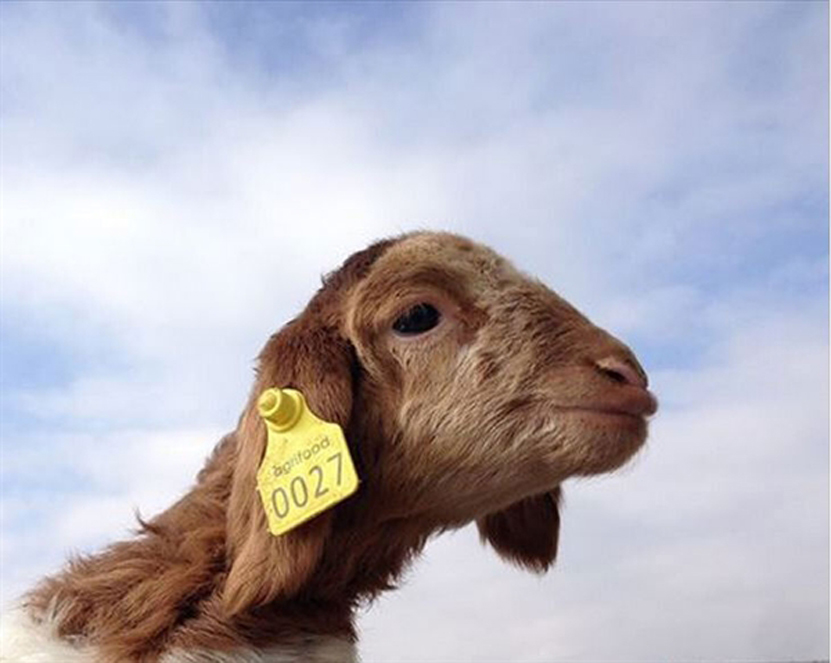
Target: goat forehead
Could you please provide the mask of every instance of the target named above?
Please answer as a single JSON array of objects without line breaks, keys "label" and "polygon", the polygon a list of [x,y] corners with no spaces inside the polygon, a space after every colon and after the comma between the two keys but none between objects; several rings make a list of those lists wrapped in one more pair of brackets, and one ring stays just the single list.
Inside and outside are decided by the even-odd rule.
[{"label": "goat forehead", "polygon": [[519,270],[508,260],[490,248],[458,235],[431,232],[410,235],[388,250],[372,271],[381,283],[390,284],[390,275],[397,277],[408,274],[418,275],[424,268],[447,273],[453,282],[454,290],[458,288],[477,305],[490,312],[554,315],[560,319],[582,324],[586,321],[582,313],[546,285]]},{"label": "goat forehead", "polygon": [[447,233],[423,232],[408,236],[389,249],[378,261],[373,270],[376,274],[387,272],[399,274],[432,268],[446,272],[462,280],[471,294],[478,294],[482,292],[493,293],[504,286],[526,282],[527,278],[517,271],[510,262],[491,249],[464,237]]}]

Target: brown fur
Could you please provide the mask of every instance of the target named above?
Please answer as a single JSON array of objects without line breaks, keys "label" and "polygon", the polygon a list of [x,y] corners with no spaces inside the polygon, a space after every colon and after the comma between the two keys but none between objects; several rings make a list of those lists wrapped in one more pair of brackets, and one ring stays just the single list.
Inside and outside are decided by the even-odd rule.
[{"label": "brown fur", "polygon": [[[39,619],[56,618],[60,636],[96,644],[105,662],[152,661],[173,648],[226,651],[246,647],[265,647],[316,634],[355,638],[353,617],[356,606],[391,586],[433,533],[477,520],[481,535],[505,558],[535,571],[546,571],[557,555],[560,483],[568,477],[612,470],[624,463],[643,443],[654,402],[646,390],[597,363],[610,357],[644,375],[631,352],[542,285],[526,277],[490,250],[454,235],[421,233],[378,243],[353,256],[325,282],[303,313],[270,339],[260,355],[256,382],[236,430],[220,442],[188,495],[142,527],[134,540],[115,544],[100,555],[72,560],[64,573],[46,580],[26,598],[30,612]],[[279,538],[269,534],[254,479],[265,448],[265,430],[254,405],[258,395],[269,386],[300,388],[314,413],[343,426],[362,482],[357,495]],[[409,307],[426,300],[442,311],[442,324],[422,337],[403,339],[391,332],[392,322]]]}]

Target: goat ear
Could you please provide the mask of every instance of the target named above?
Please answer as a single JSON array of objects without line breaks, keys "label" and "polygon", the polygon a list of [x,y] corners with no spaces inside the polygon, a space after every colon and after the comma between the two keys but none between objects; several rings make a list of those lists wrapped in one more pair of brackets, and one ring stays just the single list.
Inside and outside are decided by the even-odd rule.
[{"label": "goat ear", "polygon": [[553,491],[521,500],[505,509],[476,520],[481,540],[488,543],[506,560],[537,573],[543,573],[554,563],[557,553],[560,523],[559,510],[561,492],[559,486]]},{"label": "goat ear", "polygon": [[325,326],[321,317],[308,312],[270,339],[260,355],[257,382],[237,431],[237,448],[227,515],[228,551],[230,565],[223,596],[225,611],[232,616],[247,609],[297,594],[312,575],[320,560],[331,526],[332,512],[324,513],[277,538],[269,532],[265,513],[256,488],[256,474],[264,454],[267,440],[266,429],[256,409],[257,396],[268,387],[295,388],[303,393],[311,410],[320,417],[347,428],[352,406],[352,376],[354,352],[350,343],[339,334],[334,326]]}]

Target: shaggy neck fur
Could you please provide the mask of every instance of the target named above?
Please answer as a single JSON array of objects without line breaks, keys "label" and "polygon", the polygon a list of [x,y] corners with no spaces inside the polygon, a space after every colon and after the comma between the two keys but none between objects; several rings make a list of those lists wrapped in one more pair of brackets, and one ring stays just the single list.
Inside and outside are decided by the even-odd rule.
[{"label": "shaggy neck fur", "polygon": [[266,650],[280,644],[290,645],[309,636],[336,637],[355,642],[354,611],[361,603],[388,589],[414,555],[420,551],[428,534],[411,523],[371,522],[360,514],[373,512],[364,505],[368,497],[361,494],[339,507],[316,569],[294,594],[228,616],[222,600],[229,568],[225,523],[232,476],[232,457],[237,453],[235,434],[223,439],[199,477],[198,484],[179,502],[149,522],[142,522],[137,539],[115,544],[100,555],[73,560],[64,574],[48,579],[27,598],[27,606],[36,619],[54,622],[59,636],[73,642],[95,644],[104,661],[158,661],[165,653],[177,650],[227,652],[250,649]]}]

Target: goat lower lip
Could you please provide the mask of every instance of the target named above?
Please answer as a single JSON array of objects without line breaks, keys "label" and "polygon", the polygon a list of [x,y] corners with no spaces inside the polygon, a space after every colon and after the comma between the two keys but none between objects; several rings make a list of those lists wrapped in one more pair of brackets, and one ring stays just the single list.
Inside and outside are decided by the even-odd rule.
[{"label": "goat lower lip", "polygon": [[641,420],[645,418],[643,414],[638,414],[619,409],[594,407],[576,407],[568,409],[576,413],[595,414],[624,417]]},{"label": "goat lower lip", "polygon": [[628,388],[624,387],[613,392],[582,403],[574,404],[573,409],[595,412],[601,414],[610,414],[629,415],[642,419],[652,415],[657,411],[657,400],[653,394],[647,390],[639,388]]},{"label": "goat lower lip", "polygon": [[641,423],[646,420],[646,415],[628,411],[611,407],[574,406],[561,408],[561,411],[578,415],[598,416],[612,419],[627,420]]}]

